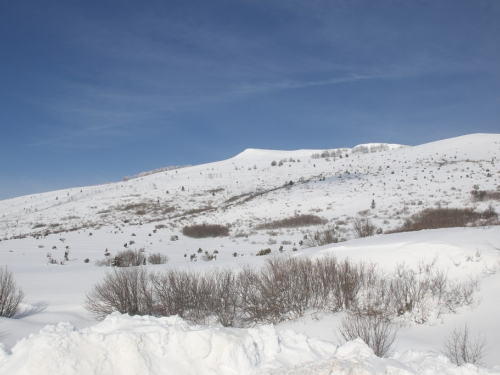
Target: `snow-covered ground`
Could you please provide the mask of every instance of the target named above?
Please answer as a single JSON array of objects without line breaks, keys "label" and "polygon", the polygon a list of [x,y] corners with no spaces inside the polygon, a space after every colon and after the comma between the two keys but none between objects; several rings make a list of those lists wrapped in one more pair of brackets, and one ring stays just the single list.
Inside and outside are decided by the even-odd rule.
[{"label": "snow-covered ground", "polygon": [[121,315],[115,312],[99,324],[80,330],[68,323],[60,323],[56,326],[47,326],[41,332],[19,342],[11,354],[0,352],[1,372],[7,374],[63,374],[67,375],[108,374],[227,374],[371,374],[495,374],[500,370],[480,368],[467,364],[458,369],[445,357],[432,352],[410,351],[394,354],[392,358],[382,359],[375,356],[370,348],[359,339],[337,346],[330,342],[308,337],[290,330],[279,330],[269,325],[246,329],[196,326],[191,326],[178,317],[159,318]]},{"label": "snow-covered ground", "polygon": [[[457,228],[393,234],[355,239],[352,227],[355,217],[368,218],[384,232],[401,226],[413,213],[432,207],[466,207],[483,210],[489,207],[500,211],[499,200],[474,201],[470,193],[473,189],[496,191],[500,185],[500,134],[476,134],[412,147],[366,145],[334,152],[327,158],[311,158],[324,150],[279,151],[247,150],[229,160],[163,172],[119,183],[71,189],[0,201],[0,265],[7,265],[28,298],[24,313],[14,319],[0,318],[0,374],[112,374],[163,373],[161,369],[169,368],[172,373],[306,373],[453,373],[500,373],[500,344],[500,302],[497,297],[500,290],[500,250],[500,227]],[[363,343],[353,342],[340,346],[335,333],[342,314],[314,313],[270,327],[233,328],[189,326],[179,318],[144,318],[115,315],[100,323],[93,321],[82,306],[85,295],[110,269],[95,266],[95,261],[103,259],[106,248],[113,255],[126,247],[133,249],[145,248],[146,253],[161,253],[170,257],[167,264],[145,266],[153,270],[175,267],[201,271],[209,267],[238,267],[247,263],[257,267],[267,258],[254,256],[260,249],[271,248],[273,254],[283,245],[282,255],[317,258],[328,254],[371,262],[389,271],[402,262],[414,267],[421,261],[433,261],[453,280],[479,279],[481,288],[475,295],[476,303],[422,324],[406,322],[398,331],[391,359],[377,359]],[[452,330],[467,321],[473,333],[481,331],[488,340],[488,350],[483,360],[486,369],[468,365],[457,368],[441,355],[442,343]],[[269,230],[256,228],[260,224],[298,214],[314,214],[326,220],[325,226],[335,226],[342,242],[317,248],[304,248],[298,242],[321,227],[306,227]],[[230,225],[229,237],[194,239],[181,235],[183,226],[204,223]],[[197,252],[199,248],[211,252],[218,250],[217,259],[205,263]],[[190,254],[198,254],[197,262],[190,261]],[[62,266],[66,249],[70,257]],[[59,264],[49,264],[49,259],[55,259]]]}]

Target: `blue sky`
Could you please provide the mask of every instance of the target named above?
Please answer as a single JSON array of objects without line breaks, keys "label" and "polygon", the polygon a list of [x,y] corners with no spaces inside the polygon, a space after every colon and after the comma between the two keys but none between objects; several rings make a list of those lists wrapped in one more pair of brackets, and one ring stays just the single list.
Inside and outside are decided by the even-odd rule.
[{"label": "blue sky", "polygon": [[366,142],[387,142],[413,145],[469,133],[500,132],[500,0],[393,0],[293,0],[75,1],[17,1],[3,2],[0,13],[0,199],[63,188],[118,181],[124,176],[171,165],[194,164],[225,159],[249,148],[283,149],[351,147]]}]

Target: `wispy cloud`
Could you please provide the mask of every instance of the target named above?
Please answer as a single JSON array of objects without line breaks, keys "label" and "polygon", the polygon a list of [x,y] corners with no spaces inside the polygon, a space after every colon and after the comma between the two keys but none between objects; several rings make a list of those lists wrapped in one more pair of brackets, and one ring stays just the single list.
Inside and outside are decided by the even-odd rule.
[{"label": "wispy cloud", "polygon": [[289,80],[259,84],[253,84],[243,85],[237,92],[244,94],[250,94],[282,90],[297,89],[318,86],[326,86],[360,81],[384,78],[384,76],[373,76],[351,75],[350,76],[312,81],[301,81]]},{"label": "wispy cloud", "polygon": [[[217,92],[201,92],[187,93],[178,97],[171,93],[142,94],[131,91],[116,91],[104,88],[91,87],[87,84],[71,84],[71,90],[74,94],[64,99],[54,100],[45,100],[42,105],[54,114],[61,124],[47,128],[48,137],[31,142],[31,147],[52,144],[67,147],[71,145],[68,141],[75,140],[80,141],[85,138],[114,137],[120,138],[133,137],[141,133],[149,133],[155,129],[150,120],[169,114],[182,113],[200,110],[204,108],[224,103],[244,100],[248,97],[274,92],[312,87],[353,83],[362,81],[387,78],[387,76],[370,76],[353,74],[345,77],[309,81],[287,80],[249,84],[245,83],[232,87],[228,87]],[[95,147],[94,143],[86,147]]]},{"label": "wispy cloud", "polygon": [[[57,82],[60,94],[40,100],[40,105],[52,114],[54,121],[48,137],[34,141],[33,145],[57,144],[61,141],[77,140],[83,137],[111,137],[123,139],[157,131],[158,120],[163,118],[162,125],[169,122],[170,115],[200,111],[220,104],[241,101],[260,95],[325,86],[357,84],[377,80],[399,80],[429,74],[492,69],[489,61],[458,60],[448,52],[446,43],[439,43],[439,50],[427,39],[433,32],[417,26],[421,17],[411,18],[408,32],[401,33],[397,23],[413,10],[412,6],[385,9],[389,13],[388,22],[379,22],[387,16],[380,7],[365,9],[366,1],[328,1],[308,2],[275,0],[265,7],[251,1],[245,3],[251,16],[236,14],[234,20],[203,4],[199,7],[175,9],[168,13],[149,10],[104,22],[73,12],[67,33],[68,43],[78,45],[82,60],[69,67],[70,76]],[[269,12],[286,18],[289,22],[262,22]],[[451,40],[448,31],[445,37],[438,33],[434,36],[444,41]],[[69,5],[66,12],[73,11]]]}]

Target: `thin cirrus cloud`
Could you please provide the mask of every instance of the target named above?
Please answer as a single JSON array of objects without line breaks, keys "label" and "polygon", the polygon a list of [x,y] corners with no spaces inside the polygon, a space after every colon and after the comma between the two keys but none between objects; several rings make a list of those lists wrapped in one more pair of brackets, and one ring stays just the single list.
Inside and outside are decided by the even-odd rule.
[{"label": "thin cirrus cloud", "polygon": [[[55,104],[45,104],[66,124],[65,128],[55,127],[47,131],[60,135],[32,142],[30,146],[38,146],[52,144],[57,144],[68,148],[71,144],[67,141],[79,140],[83,137],[118,137],[124,139],[137,136],[137,132],[144,134],[148,127],[133,125],[139,123],[143,124],[160,113],[187,112],[205,107],[233,101],[243,100],[249,96],[288,90],[294,90],[317,86],[325,86],[341,84],[347,84],[360,81],[393,78],[394,75],[353,75],[323,80],[305,81],[289,80],[250,84],[243,84],[235,88],[231,88],[224,92],[201,95],[194,95],[181,98],[168,94],[163,95],[159,94],[144,95],[131,92],[114,92],[83,85],[79,89],[73,85],[73,90],[79,92],[82,96],[75,97],[73,102],[59,102]],[[89,125],[89,123],[99,123],[107,125]],[[88,147],[95,147],[95,144],[88,144]],[[85,104],[76,106],[76,102]],[[77,119],[70,123],[70,119]]]}]

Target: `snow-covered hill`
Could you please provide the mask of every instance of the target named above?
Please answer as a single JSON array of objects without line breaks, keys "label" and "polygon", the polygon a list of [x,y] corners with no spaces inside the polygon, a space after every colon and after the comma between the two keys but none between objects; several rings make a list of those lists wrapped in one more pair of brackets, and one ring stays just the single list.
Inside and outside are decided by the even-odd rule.
[{"label": "snow-covered hill", "polygon": [[[112,226],[128,226],[150,223],[164,223],[174,230],[186,221],[219,223],[249,230],[260,223],[297,214],[316,213],[346,229],[345,239],[353,237],[348,233],[350,219],[360,213],[373,219],[377,226],[385,230],[401,225],[405,217],[424,208],[437,205],[453,207],[474,206],[469,193],[475,185],[484,190],[495,190],[500,183],[498,169],[500,135],[476,134],[417,146],[400,148],[393,145],[386,145],[389,150],[372,153],[351,152],[357,148],[336,150],[339,156],[315,159],[310,156],[323,153],[315,150],[285,151],[247,150],[229,160],[174,170],[127,181],[105,185],[64,190],[0,201],[0,234],[3,239],[17,236]],[[373,199],[376,206],[376,210],[370,210]],[[278,166],[270,166],[274,160]]]},{"label": "snow-covered hill", "polygon": [[[0,340],[6,347],[0,358],[0,375],[17,368],[20,373],[30,373],[27,353],[37,349],[52,335],[68,337],[68,348],[79,346],[70,337],[85,336],[87,331],[74,331],[66,325],[45,332],[12,348],[18,339],[37,332],[47,324],[69,321],[80,329],[90,326],[88,333],[100,331],[82,306],[85,293],[107,272],[107,267],[95,267],[95,262],[103,258],[106,248],[112,255],[127,248],[168,255],[168,264],[146,267],[156,270],[168,267],[202,270],[208,267],[239,267],[243,264],[260,265],[265,259],[254,255],[261,249],[270,248],[272,253],[303,257],[320,257],[327,253],[375,262],[382,268],[392,269],[399,262],[416,265],[423,260],[437,259],[436,263],[453,279],[460,280],[477,277],[481,280],[480,304],[473,309],[464,307],[429,324],[404,326],[399,332],[394,349],[399,353],[412,349],[440,351],[443,339],[458,324],[468,321],[473,328],[488,333],[490,350],[484,360],[488,366],[500,365],[496,355],[500,350],[500,324],[496,322],[500,306],[494,299],[499,292],[498,267],[500,236],[499,227],[446,229],[410,233],[384,234],[357,240],[352,226],[357,218],[369,219],[381,233],[401,227],[410,216],[427,208],[444,207],[500,210],[499,200],[475,199],[471,191],[498,191],[500,184],[500,134],[474,134],[412,147],[383,144],[360,145],[351,149],[282,151],[248,149],[233,158],[223,161],[161,172],[112,184],[69,189],[0,201],[0,257],[2,265],[7,265],[27,295],[27,311],[18,319],[0,318]],[[435,354],[407,354],[366,367],[373,373],[387,371],[392,366],[417,373],[434,370],[434,373],[476,373],[472,367],[459,370]],[[276,329],[287,328],[338,344],[334,333],[341,314],[312,314],[294,321],[281,323]],[[200,223],[229,225],[229,236],[200,239],[188,238],[181,233],[184,226]],[[335,228],[340,243],[310,249],[300,245],[304,238],[325,227]],[[267,229],[265,223],[306,214],[314,215],[323,220],[320,225]],[[334,355],[335,350],[330,354],[316,355],[318,372],[343,361],[328,358]],[[296,365],[300,363],[284,359],[269,368],[261,363],[244,371],[271,371],[271,367]],[[207,262],[198,257],[192,262],[189,257],[200,249],[212,253],[217,250],[217,259]],[[106,327],[102,339],[116,340]],[[304,365],[302,373],[314,373],[312,365]],[[290,349],[290,358],[301,354]],[[61,366],[56,373],[69,373]],[[125,326],[133,323],[117,318]],[[48,373],[55,368],[45,363]],[[72,352],[71,357],[78,362],[78,355]],[[364,363],[361,354],[356,363]],[[69,261],[63,261],[67,250]],[[58,264],[49,264],[51,258]]]}]

